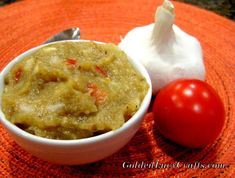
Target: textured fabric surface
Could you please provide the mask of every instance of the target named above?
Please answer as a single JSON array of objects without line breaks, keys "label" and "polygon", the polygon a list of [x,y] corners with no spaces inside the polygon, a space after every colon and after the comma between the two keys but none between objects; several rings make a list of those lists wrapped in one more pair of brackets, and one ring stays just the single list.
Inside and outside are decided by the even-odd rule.
[{"label": "textured fabric surface", "polygon": [[[195,150],[190,149],[179,146],[163,138],[155,128],[150,106],[149,112],[145,117],[142,127],[131,141],[117,153],[101,161],[92,164],[80,166],[69,166],[55,165],[41,160],[31,155],[19,147],[0,124],[0,177],[81,177],[85,176],[108,177],[132,176],[143,177],[233,177],[235,173],[235,143],[234,139],[235,135],[235,107],[234,103],[235,95],[234,81],[235,65],[235,23],[215,14],[192,6],[177,2],[174,2],[176,10],[176,24],[189,33],[197,37],[200,41],[203,49],[206,68],[207,73],[206,78],[207,82],[215,88],[221,97],[224,103],[226,111],[226,122],[220,137],[212,144],[203,149]],[[119,43],[120,37],[125,35],[132,28],[152,23],[156,7],[162,2],[159,0],[134,0],[130,1],[120,0],[25,0],[0,8],[0,65],[1,69],[16,56],[28,49],[43,43],[50,36],[64,29],[76,26],[80,27],[82,39],[89,39],[107,42]],[[148,164],[153,161],[161,163],[200,163],[205,164],[214,163],[227,165],[224,169],[212,168],[186,168],[186,167],[162,169],[137,169],[122,168],[123,162],[135,163],[143,161]]]}]

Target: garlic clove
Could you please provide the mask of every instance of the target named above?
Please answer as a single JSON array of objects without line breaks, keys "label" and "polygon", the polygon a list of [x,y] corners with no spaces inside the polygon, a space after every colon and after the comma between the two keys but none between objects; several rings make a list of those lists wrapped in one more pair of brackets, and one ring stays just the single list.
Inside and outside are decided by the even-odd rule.
[{"label": "garlic clove", "polygon": [[199,41],[195,37],[191,36],[183,31],[177,26],[173,24],[175,16],[174,12],[174,8],[173,4],[169,0],[165,0],[162,6],[158,7],[155,17],[155,23],[146,26],[140,27],[135,28],[129,32],[127,34],[124,39],[120,42],[119,47],[126,52],[128,56],[132,58],[140,61],[146,68],[151,78],[153,89],[153,94],[157,94],[157,91],[172,81],[181,78],[193,78],[203,80],[205,79],[205,69],[203,61],[202,50]]}]

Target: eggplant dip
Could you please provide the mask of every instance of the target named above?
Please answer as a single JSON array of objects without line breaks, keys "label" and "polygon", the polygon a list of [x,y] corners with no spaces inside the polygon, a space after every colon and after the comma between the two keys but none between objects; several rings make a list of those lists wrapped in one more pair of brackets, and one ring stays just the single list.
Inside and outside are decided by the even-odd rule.
[{"label": "eggplant dip", "polygon": [[100,44],[92,42],[62,42],[44,46],[31,55],[26,57],[21,61],[14,65],[5,78],[5,86],[2,98],[2,108],[5,115],[13,124],[30,133],[38,136],[53,139],[79,139],[93,136],[117,129],[123,125],[138,110],[143,99],[147,93],[149,87],[145,79],[129,62],[126,54],[113,44]]}]

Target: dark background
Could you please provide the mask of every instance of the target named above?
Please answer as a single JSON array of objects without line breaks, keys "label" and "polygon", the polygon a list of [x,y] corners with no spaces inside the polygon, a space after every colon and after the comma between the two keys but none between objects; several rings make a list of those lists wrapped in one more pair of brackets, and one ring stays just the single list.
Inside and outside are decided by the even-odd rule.
[{"label": "dark background", "polygon": [[[179,1],[192,4],[200,7],[206,9],[213,11],[216,13],[231,19],[234,20],[235,20],[235,0],[176,0]],[[3,6],[14,2],[19,1],[21,0],[0,0],[0,6]]]},{"label": "dark background", "polygon": [[216,12],[216,13],[231,19],[235,20],[235,0],[177,0],[179,1],[189,3],[195,5],[196,5],[205,9],[207,9]]}]

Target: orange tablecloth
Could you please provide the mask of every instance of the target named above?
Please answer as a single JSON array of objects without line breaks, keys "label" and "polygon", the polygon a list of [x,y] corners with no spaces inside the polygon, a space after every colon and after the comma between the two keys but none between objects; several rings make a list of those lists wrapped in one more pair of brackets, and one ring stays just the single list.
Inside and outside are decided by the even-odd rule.
[{"label": "orange tablecloth", "polygon": [[[203,48],[207,74],[207,82],[211,84],[218,92],[222,98],[226,109],[226,123],[220,138],[213,144],[201,150],[193,150],[181,147],[164,139],[156,130],[154,126],[151,111],[147,114],[141,128],[134,138],[122,149],[117,153],[102,161],[88,165],[80,166],[65,166],[55,165],[41,160],[32,156],[19,147],[0,125],[0,177],[66,177],[97,176],[101,177],[110,176],[118,177],[123,176],[152,177],[191,177],[195,176],[204,177],[214,177],[219,176],[226,177],[230,177],[234,176],[235,165],[235,134],[234,130],[235,126],[235,107],[234,103],[235,95],[234,81],[235,65],[235,23],[213,13],[185,4],[174,2],[176,9],[176,24],[189,33],[197,37],[200,41]],[[162,2],[159,0],[131,0],[131,1],[119,0],[25,0],[0,8],[0,65],[1,69],[11,60],[16,56],[26,50],[42,43],[51,35],[63,29],[76,26],[80,27],[82,39],[91,39],[101,41],[117,43],[120,41],[120,36],[124,36],[128,31],[134,27],[152,23],[156,7]],[[130,169],[122,167],[123,162],[135,163],[135,161],[149,163],[153,161],[161,163],[194,163],[199,162],[203,164],[215,163],[219,164],[223,164],[227,167],[220,169],[197,168],[197,166],[191,169],[183,167],[178,168],[158,169]]]}]

